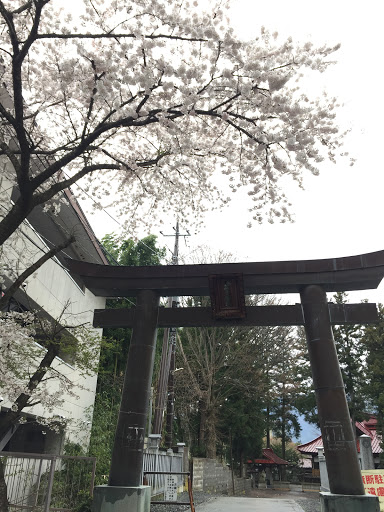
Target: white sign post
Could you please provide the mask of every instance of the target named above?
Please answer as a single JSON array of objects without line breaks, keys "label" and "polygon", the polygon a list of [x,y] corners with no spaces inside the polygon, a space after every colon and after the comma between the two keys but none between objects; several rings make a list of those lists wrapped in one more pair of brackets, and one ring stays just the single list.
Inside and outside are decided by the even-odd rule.
[{"label": "white sign post", "polygon": [[177,501],[177,476],[175,475],[167,475],[166,478],[165,486],[164,501]]}]

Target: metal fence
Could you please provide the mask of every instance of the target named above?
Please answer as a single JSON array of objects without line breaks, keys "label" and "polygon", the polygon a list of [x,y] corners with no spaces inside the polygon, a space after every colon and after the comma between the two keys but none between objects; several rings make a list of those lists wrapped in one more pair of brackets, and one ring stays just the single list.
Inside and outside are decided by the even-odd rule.
[{"label": "metal fence", "polygon": [[[80,504],[92,496],[95,479],[96,458],[92,457],[63,456],[55,455],[12,452],[0,452],[0,458],[3,464],[10,512],[71,512]],[[144,472],[183,473],[183,453],[176,453],[147,450],[144,454],[143,467]],[[152,488],[152,497],[164,493],[166,488],[166,475],[152,474],[147,476],[148,483]],[[185,483],[183,475],[177,475],[177,487],[181,490]]]},{"label": "metal fence", "polygon": [[0,456],[4,469],[4,476],[6,485],[10,511],[41,512],[69,512],[92,495],[94,485],[96,462],[96,458],[88,457],[62,456],[56,455],[9,452],[0,452]]},{"label": "metal fence", "polygon": [[[167,453],[158,451],[153,452],[147,451],[144,455],[143,468],[144,472],[161,472],[168,473],[172,472],[183,473],[183,453],[173,453],[167,452]],[[158,495],[165,492],[166,484],[166,475],[152,474],[148,474],[147,477],[148,485],[151,485],[152,490],[151,491],[152,496]],[[181,475],[177,475],[177,484],[180,488],[184,486],[184,477]]]}]

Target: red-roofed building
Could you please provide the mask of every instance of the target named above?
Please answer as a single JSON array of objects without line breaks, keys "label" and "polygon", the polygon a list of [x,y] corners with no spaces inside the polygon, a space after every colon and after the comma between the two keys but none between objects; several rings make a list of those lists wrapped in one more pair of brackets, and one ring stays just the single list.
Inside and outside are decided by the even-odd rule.
[{"label": "red-roofed building", "polygon": [[274,468],[278,470],[280,481],[282,475],[281,471],[282,467],[288,465],[289,462],[281,458],[270,448],[266,448],[262,450],[262,454],[264,458],[250,459],[247,462],[248,466],[248,470],[251,475],[251,479],[259,483],[259,476],[265,472],[265,477],[267,488],[272,484],[272,469]]},{"label": "red-roofed building", "polygon": [[[366,435],[371,438],[372,451],[375,465],[375,469],[379,465],[380,459],[380,455],[383,451],[380,445],[381,441],[380,436],[377,435],[377,419],[371,416],[370,419],[360,422],[356,421],[355,424],[356,429],[357,447],[358,454],[360,454],[360,447],[359,436]],[[317,475],[319,470],[318,453],[317,447],[323,447],[322,435],[309,442],[298,446],[297,450],[303,455],[311,456],[312,460],[312,471],[314,475]]]},{"label": "red-roofed building", "polygon": [[290,463],[289,462],[281,458],[276,454],[275,454],[271,448],[266,448],[262,450],[263,456],[266,458],[255,459],[251,460],[250,458],[247,462],[248,464],[273,465],[287,465]]}]

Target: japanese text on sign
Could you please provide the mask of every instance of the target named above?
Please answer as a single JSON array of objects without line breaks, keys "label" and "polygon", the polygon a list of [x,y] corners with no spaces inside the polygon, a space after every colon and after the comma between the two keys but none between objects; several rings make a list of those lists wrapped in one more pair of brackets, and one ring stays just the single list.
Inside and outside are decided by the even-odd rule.
[{"label": "japanese text on sign", "polygon": [[167,501],[177,501],[177,479],[176,475],[168,475],[166,476],[165,487],[164,500]]},{"label": "japanese text on sign", "polygon": [[362,478],[366,494],[370,494],[379,497],[380,509],[383,512],[384,512],[384,470],[362,470]]}]

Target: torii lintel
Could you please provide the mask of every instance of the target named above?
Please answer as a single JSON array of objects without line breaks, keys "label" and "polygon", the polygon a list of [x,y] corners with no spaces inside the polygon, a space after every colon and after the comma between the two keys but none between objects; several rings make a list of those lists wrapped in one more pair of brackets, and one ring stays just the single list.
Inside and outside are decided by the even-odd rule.
[{"label": "torii lintel", "polygon": [[66,259],[70,271],[78,276],[85,286],[97,296],[111,297],[136,296],[140,290],[153,290],[161,296],[206,296],[210,295],[209,276],[217,275],[242,274],[245,294],[270,294],[299,293],[305,287],[311,284],[319,285],[328,292],[360,290],[377,288],[384,275],[384,250],[360,255],[338,258],[311,260],[208,264],[134,267],[130,266],[107,266]]}]

